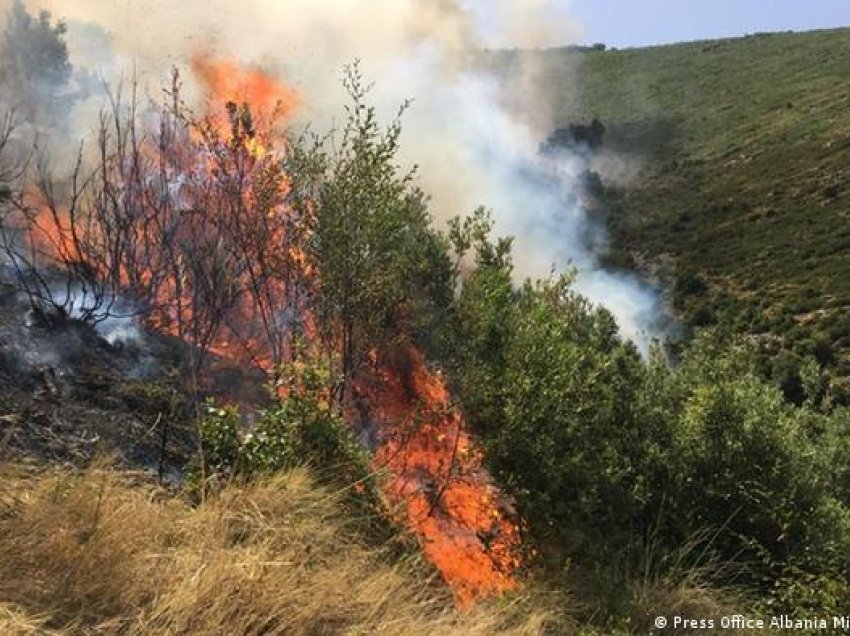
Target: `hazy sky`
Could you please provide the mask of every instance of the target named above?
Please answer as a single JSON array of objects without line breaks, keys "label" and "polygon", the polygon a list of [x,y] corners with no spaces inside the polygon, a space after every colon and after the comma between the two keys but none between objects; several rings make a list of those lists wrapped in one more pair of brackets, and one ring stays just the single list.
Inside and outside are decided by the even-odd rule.
[{"label": "hazy sky", "polygon": [[581,28],[583,43],[603,42],[611,46],[624,47],[692,40],[735,36],[762,31],[804,30],[850,26],[850,0],[568,0],[571,12]]}]

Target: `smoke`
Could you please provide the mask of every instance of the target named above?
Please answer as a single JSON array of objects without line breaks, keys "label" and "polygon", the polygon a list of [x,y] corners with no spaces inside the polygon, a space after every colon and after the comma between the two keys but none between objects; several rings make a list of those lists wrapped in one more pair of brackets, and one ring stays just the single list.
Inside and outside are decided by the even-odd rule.
[{"label": "smoke", "polygon": [[[300,120],[322,130],[332,125],[345,98],[339,82],[343,66],[359,58],[364,75],[376,81],[370,98],[384,118],[392,118],[403,100],[414,99],[404,121],[402,160],[409,166],[417,163],[422,187],[431,197],[431,210],[439,220],[468,213],[482,204],[492,209],[498,233],[514,235],[517,277],[545,277],[554,269],[580,268],[577,289],[615,314],[624,334],[642,345],[659,333],[654,325],[660,315],[657,294],[636,280],[599,268],[594,249],[604,242],[604,231],[588,220],[578,195],[581,174],[589,167],[582,156],[541,157],[538,145],[553,129],[553,101],[548,98],[546,68],[538,55],[515,56],[508,75],[492,72],[483,50],[497,48],[535,49],[576,43],[581,31],[568,15],[566,0],[311,0],[245,0],[238,3],[227,0],[42,0],[40,6],[69,21],[69,47],[74,63],[99,71],[110,81],[133,70],[155,98],[172,64],[187,70],[198,53],[228,57],[279,76],[301,94]],[[561,78],[575,76],[577,68],[558,68]]]},{"label": "smoke", "polygon": [[140,313],[129,300],[114,296],[98,297],[78,284],[66,284],[64,285],[54,285],[49,291],[50,300],[57,306],[65,308],[69,318],[81,321],[93,312],[98,319],[94,322],[94,328],[98,335],[111,345],[116,346],[126,344],[142,344],[143,335],[137,323],[136,316]]}]

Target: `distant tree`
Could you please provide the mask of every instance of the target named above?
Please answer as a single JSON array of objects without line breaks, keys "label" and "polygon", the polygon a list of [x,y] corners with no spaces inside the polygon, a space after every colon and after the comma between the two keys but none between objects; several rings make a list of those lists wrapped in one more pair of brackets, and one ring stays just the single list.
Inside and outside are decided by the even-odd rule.
[{"label": "distant tree", "polygon": [[55,115],[58,110],[67,105],[67,100],[59,101],[60,91],[68,87],[73,71],[65,38],[67,26],[63,20],[54,21],[50,12],[43,9],[37,17],[29,14],[22,0],[14,0],[0,43],[0,83],[10,90],[18,106],[27,109],[30,116],[38,114]]}]

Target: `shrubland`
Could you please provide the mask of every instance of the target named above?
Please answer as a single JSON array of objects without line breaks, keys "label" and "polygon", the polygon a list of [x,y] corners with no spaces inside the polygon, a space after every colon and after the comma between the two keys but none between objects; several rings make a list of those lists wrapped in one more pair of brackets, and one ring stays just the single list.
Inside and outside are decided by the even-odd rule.
[{"label": "shrubland", "polygon": [[691,328],[720,325],[750,338],[758,344],[761,369],[794,401],[801,402],[800,371],[807,356],[828,367],[837,398],[847,402],[849,337],[844,317],[850,300],[847,252],[850,233],[848,229],[847,156],[850,122],[846,107],[849,86],[841,79],[848,65],[848,28],[806,32],[762,33],[740,38],[682,43],[641,48],[575,51],[567,48],[495,54],[491,63],[509,79],[519,64],[533,64],[548,80],[544,88],[556,128],[597,118],[606,128],[603,146],[619,160],[601,169],[605,186],[598,216],[611,234],[610,250],[603,258],[611,266],[640,271],[663,284],[674,312]]},{"label": "shrubland", "polygon": [[787,402],[780,388],[761,375],[757,351],[747,342],[719,329],[702,331],[673,362],[658,348],[644,361],[633,345],[619,338],[613,316],[570,290],[570,278],[513,287],[508,252],[485,239],[475,247],[477,269],[464,283],[457,301],[457,344],[451,355],[458,396],[486,446],[488,460],[499,478],[513,490],[543,551],[542,567],[564,567],[594,581],[591,587],[615,585],[625,571],[652,570],[670,561],[708,576],[714,586],[749,602],[791,613],[836,611],[847,599],[848,505],[840,466],[848,411],[836,405],[823,380],[823,372],[813,360],[809,366],[802,405]]},{"label": "shrubland", "polygon": [[[248,105],[231,106],[224,133],[193,120],[164,106],[160,141],[214,155],[215,167],[202,183],[204,224],[194,221],[201,209],[172,207],[160,182],[158,205],[140,216],[132,193],[157,181],[144,178],[144,160],[124,172],[136,149],[102,137],[94,198],[74,197],[81,230],[73,258],[55,262],[109,293],[133,293],[154,305],[178,298],[175,317],[183,343],[185,391],[195,405],[198,450],[182,492],[164,492],[139,475],[105,466],[55,472],[5,461],[0,514],[0,626],[23,633],[445,633],[646,632],[653,616],[675,613],[699,618],[744,609],[798,615],[840,613],[850,600],[850,473],[846,450],[850,415],[816,356],[796,368],[797,400],[764,374],[760,348],[724,327],[701,330],[672,354],[659,342],[646,360],[620,333],[612,314],[573,291],[571,273],[550,280],[516,282],[510,238],[495,237],[486,209],[436,228],[414,175],[397,167],[400,123],[381,128],[355,67],[346,75],[351,101],[347,125],[325,138],[287,132],[285,157],[246,155],[254,126]],[[529,548],[525,569],[529,599],[519,593],[459,615],[430,572],[381,520],[380,479],[344,418],[357,372],[381,353],[402,345],[419,346],[432,365],[445,371],[454,398],[477,436],[496,481],[515,499]],[[306,311],[317,323],[290,321],[312,342],[304,349],[277,322],[266,321],[266,336],[278,344],[264,364],[273,384],[249,431],[226,399],[204,405],[202,378],[220,329],[238,334],[228,313],[247,299],[275,310],[274,298],[288,300],[287,310]],[[122,261],[110,258],[110,244],[87,240],[118,236],[121,258],[139,258],[125,232],[106,236],[97,230],[163,220],[174,251],[153,251],[155,234],[144,237],[145,254],[175,283],[143,296],[152,279],[122,280]],[[273,218],[274,204],[295,212],[285,233],[246,221]],[[3,216],[30,211],[13,193],[26,190],[10,181]],[[258,179],[256,190],[242,191],[231,170],[244,170]],[[179,284],[190,290],[194,313],[182,314]],[[309,286],[299,285],[290,274],[320,272]],[[128,186],[126,198],[108,196],[116,185]],[[696,279],[681,283],[686,290],[703,289]],[[72,320],[94,323],[96,312]],[[284,258],[265,258],[278,246]]]}]

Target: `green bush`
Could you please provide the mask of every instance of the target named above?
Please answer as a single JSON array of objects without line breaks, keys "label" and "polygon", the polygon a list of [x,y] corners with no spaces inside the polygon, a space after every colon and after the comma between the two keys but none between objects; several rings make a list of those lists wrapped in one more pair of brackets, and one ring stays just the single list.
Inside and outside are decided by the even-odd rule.
[{"label": "green bush", "polygon": [[779,353],[772,363],[771,375],[775,383],[781,390],[786,399],[794,404],[801,405],[804,398],[804,392],[800,372],[802,361],[800,356],[788,350]]},{"label": "green bush", "polygon": [[708,303],[702,302],[696,306],[690,316],[689,323],[697,327],[703,327],[712,325],[717,322],[717,313]]},{"label": "green bush", "polygon": [[681,300],[688,296],[701,296],[707,291],[708,287],[703,278],[694,272],[687,272],[678,276],[673,287],[673,294],[675,299],[681,299],[679,305],[681,305]]},{"label": "green bush", "polygon": [[740,349],[724,352],[709,347],[707,352],[696,352],[677,372],[674,381],[684,385],[684,399],[677,409],[671,456],[672,480],[668,488],[672,509],[670,518],[674,536],[685,536],[701,528],[716,528],[718,532],[714,546],[725,559],[749,563],[755,580],[775,578],[778,569],[802,556],[825,552],[832,536],[812,529],[830,526],[820,517],[830,506],[830,480],[809,431],[818,415],[789,405],[777,389],[762,381],[748,365],[744,366],[737,359],[746,355]]},{"label": "green bush", "polygon": [[190,471],[196,482],[202,474],[206,480],[253,476],[309,464],[328,479],[348,484],[364,479],[368,472],[368,457],[344,421],[339,408],[332,400],[332,378],[328,367],[314,360],[299,360],[282,367],[274,389],[280,396],[273,407],[263,411],[252,430],[246,431],[237,408],[229,405],[221,407],[208,403],[205,407],[205,415],[200,423],[201,455]]},{"label": "green bush", "polygon": [[242,443],[241,430],[241,419],[238,409],[232,405],[219,406],[209,399],[202,407],[202,415],[197,423],[198,451],[185,467],[185,480],[189,492],[202,497],[208,490],[217,488],[237,474],[239,469]]},{"label": "green bush", "polygon": [[[828,379],[815,359],[780,350],[758,352],[719,329],[698,334],[673,367],[657,349],[646,363],[619,335],[613,317],[570,290],[570,279],[512,287],[509,245],[500,250],[483,233],[475,246],[477,268],[464,282],[457,304],[454,383],[466,414],[485,444],[487,459],[499,479],[511,488],[536,540],[608,573],[616,566],[607,562],[611,554],[635,554],[636,564],[647,558],[640,550],[651,527],[657,559],[675,553],[696,537],[706,538],[700,550],[717,563],[729,564],[724,584],[742,585],[787,611],[836,608],[850,597],[843,581],[850,574],[848,532],[848,455],[828,394]],[[764,379],[761,368],[768,365],[773,379]],[[820,587],[806,594],[806,581]]]},{"label": "green bush", "polygon": [[348,482],[359,480],[366,474],[367,458],[365,451],[343,420],[340,410],[331,400],[332,377],[328,367],[315,362],[306,364],[299,362],[284,366],[279,377],[277,388],[283,395],[274,407],[264,412],[252,432],[243,438],[241,452],[243,470],[249,473],[272,472],[308,463],[319,471],[326,471],[337,479]]}]

